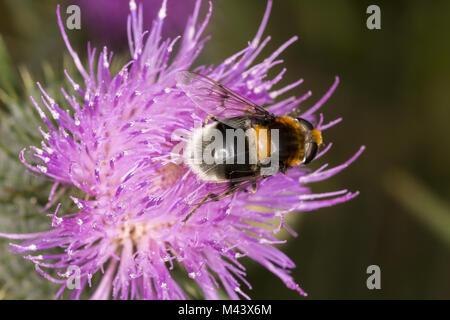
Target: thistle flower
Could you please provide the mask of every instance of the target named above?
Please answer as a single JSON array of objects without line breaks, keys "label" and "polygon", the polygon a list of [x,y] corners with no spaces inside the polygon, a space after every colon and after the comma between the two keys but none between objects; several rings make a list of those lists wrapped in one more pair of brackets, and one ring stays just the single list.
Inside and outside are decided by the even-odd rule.
[{"label": "thistle flower", "polygon": [[[129,0],[78,0],[76,1],[67,1],[68,4],[76,4],[80,6],[81,10],[83,23],[87,28],[88,34],[98,42],[113,48],[120,48],[125,47],[126,43],[127,33],[126,27],[129,8]],[[185,12],[189,12],[195,2],[194,0],[184,0],[182,1],[169,1],[167,4],[167,9],[170,13],[165,20],[163,34],[171,36],[179,34],[184,28],[186,21]],[[147,0],[145,3],[145,10],[142,11],[143,17],[143,28],[146,30],[150,28],[152,20],[157,13],[161,2],[160,0]]]},{"label": "thistle flower", "polygon": [[[311,92],[298,98],[290,97],[274,103],[276,97],[300,84],[302,80],[277,90],[271,89],[283,76],[285,69],[272,79],[267,79],[267,72],[282,61],[277,58],[297,37],[292,38],[259,64],[253,63],[270,38],[261,39],[273,3],[269,1],[260,28],[248,46],[216,66],[191,68],[206,42],[202,34],[211,16],[212,5],[202,23],[198,23],[201,1],[197,0],[193,13],[189,18],[183,36],[162,41],[161,34],[166,12],[165,0],[150,31],[143,31],[142,8],[131,0],[128,24],[129,43],[132,60],[112,77],[109,68],[113,54],[105,47],[95,63],[95,49],[88,48],[88,67],[87,71],[67,39],[58,9],[57,16],[63,38],[77,68],[84,80],[84,84],[78,84],[65,72],[73,88],[73,96],[62,89],[66,102],[64,107],[58,105],[38,83],[42,92],[41,103],[49,112],[44,112],[35,99],[31,99],[47,128],[39,128],[43,138],[41,146],[24,149],[20,155],[22,162],[33,174],[50,179],[54,183],[46,209],[57,203],[59,191],[65,185],[74,186],[85,194],[84,198],[70,197],[79,209],[67,215],[59,215],[60,204],[51,215],[51,228],[45,232],[30,234],[0,234],[4,237],[23,240],[21,244],[11,244],[13,253],[22,254],[35,265],[37,271],[51,281],[62,285],[56,297],[63,296],[72,265],[78,267],[81,285],[70,293],[70,298],[78,298],[87,286],[96,288],[91,299],[184,299],[189,297],[183,285],[174,279],[175,269],[194,280],[207,299],[218,299],[221,287],[231,299],[248,298],[242,283],[251,288],[245,277],[245,269],[239,258],[246,256],[262,265],[281,279],[287,287],[307,295],[288,273],[296,265],[273,244],[285,243],[274,235],[283,227],[295,234],[283,221],[288,213],[309,211],[347,201],[358,195],[344,190],[312,195],[306,184],[328,179],[350,165],[363,152],[363,147],[346,162],[328,170],[326,164],[313,172],[302,166],[260,181],[256,195],[237,191],[230,197],[204,204],[186,224],[181,221],[192,208],[192,199],[205,196],[212,184],[198,181],[195,175],[172,154],[180,142],[175,132],[190,133],[196,121],[201,121],[207,116],[176,86],[175,75],[179,70],[192,69],[223,83],[240,94],[261,105],[269,105],[268,110],[278,115],[291,111],[310,96]],[[323,116],[315,113],[332,94],[338,83],[338,77],[331,88],[314,106],[301,115],[324,131],[341,120],[323,124]],[[330,143],[318,156],[325,154],[332,147]],[[94,275],[99,275],[98,284],[92,280]]]}]

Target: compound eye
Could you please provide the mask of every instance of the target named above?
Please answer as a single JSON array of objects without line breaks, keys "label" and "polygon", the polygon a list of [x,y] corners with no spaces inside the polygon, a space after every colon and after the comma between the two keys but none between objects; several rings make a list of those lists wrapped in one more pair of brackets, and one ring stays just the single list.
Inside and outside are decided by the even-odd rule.
[{"label": "compound eye", "polygon": [[308,121],[304,119],[300,118],[297,118],[297,119],[303,127],[309,130],[313,130],[314,128],[312,124]]},{"label": "compound eye", "polygon": [[305,146],[305,155],[302,163],[305,164],[307,164],[311,162],[315,157],[317,153],[318,149],[318,145],[314,142],[307,142]]}]

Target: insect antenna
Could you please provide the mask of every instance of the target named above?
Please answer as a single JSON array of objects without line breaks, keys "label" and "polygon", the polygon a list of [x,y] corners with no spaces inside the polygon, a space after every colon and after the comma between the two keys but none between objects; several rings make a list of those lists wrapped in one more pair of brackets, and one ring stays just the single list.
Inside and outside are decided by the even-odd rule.
[{"label": "insect antenna", "polygon": [[287,114],[289,116],[293,118],[295,118],[299,117],[302,113],[301,109],[298,107],[294,109],[294,110]]}]

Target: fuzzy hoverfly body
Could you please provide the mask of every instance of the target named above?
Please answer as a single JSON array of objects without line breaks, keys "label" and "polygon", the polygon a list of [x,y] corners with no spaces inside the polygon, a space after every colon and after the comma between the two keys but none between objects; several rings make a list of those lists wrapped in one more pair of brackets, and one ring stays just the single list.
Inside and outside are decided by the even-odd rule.
[{"label": "fuzzy hoverfly body", "polygon": [[218,200],[231,194],[238,189],[246,190],[247,186],[251,185],[255,193],[258,180],[279,172],[285,173],[289,168],[302,164],[307,164],[313,160],[322,144],[322,135],[309,121],[289,114],[278,117],[221,84],[205,76],[189,71],[179,71],[176,76],[177,84],[194,103],[199,108],[208,114],[207,118],[203,127],[194,129],[188,140],[184,154],[185,163],[197,176],[200,180],[211,183],[227,183],[228,187],[221,194],[210,193],[201,200],[186,217],[185,222],[204,202]]}]

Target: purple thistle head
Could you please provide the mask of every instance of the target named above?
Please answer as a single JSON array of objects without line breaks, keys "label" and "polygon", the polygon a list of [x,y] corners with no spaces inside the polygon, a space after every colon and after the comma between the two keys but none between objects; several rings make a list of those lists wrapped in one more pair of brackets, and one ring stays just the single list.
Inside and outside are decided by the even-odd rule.
[{"label": "purple thistle head", "polygon": [[[129,10],[129,0],[78,0],[76,1],[67,1],[68,4],[76,4],[80,6],[83,22],[86,25],[89,36],[93,37],[96,42],[116,48],[122,48],[126,46],[127,31],[126,27]],[[184,29],[186,21],[185,13],[190,11],[196,0],[184,0],[182,1],[168,1],[167,6],[167,12],[171,12],[166,18],[164,22],[164,30],[162,30],[162,35],[177,35]],[[142,21],[144,30],[150,29],[152,20],[158,12],[159,8],[161,4],[161,0],[145,0],[145,10],[142,11],[143,17]]]},{"label": "purple thistle head", "polygon": [[[40,104],[31,99],[47,128],[39,128],[43,138],[41,146],[24,149],[19,157],[31,173],[54,181],[46,210],[58,203],[59,191],[66,186],[73,186],[86,195],[80,198],[70,197],[79,209],[67,215],[58,214],[59,204],[50,216],[52,226],[48,231],[32,234],[0,234],[4,237],[23,240],[21,244],[11,244],[13,253],[22,254],[35,265],[37,271],[51,281],[61,284],[57,298],[68,288],[67,278],[72,276],[75,269],[81,285],[71,291],[70,298],[79,298],[85,287],[94,287],[93,299],[189,299],[184,283],[174,280],[175,271],[194,280],[206,299],[218,299],[221,289],[232,299],[249,298],[241,284],[251,287],[245,278],[246,270],[239,260],[245,256],[259,263],[280,278],[288,288],[305,293],[289,274],[295,264],[273,244],[283,243],[274,236],[284,227],[294,233],[284,222],[286,214],[314,210],[348,201],[359,194],[342,190],[313,195],[305,185],[330,178],[351,164],[363,152],[364,146],[346,162],[333,168],[321,167],[313,172],[302,165],[259,181],[257,193],[251,194],[239,191],[218,201],[211,201],[201,206],[186,224],[182,220],[192,208],[192,202],[208,194],[215,184],[202,182],[177,157],[177,149],[183,147],[184,139],[193,129],[196,122],[204,120],[206,116],[176,85],[175,75],[181,70],[192,70],[218,81],[259,105],[269,105],[268,110],[276,115],[282,115],[296,109],[301,102],[310,97],[311,92],[298,98],[292,96],[276,102],[275,98],[300,84],[302,79],[281,89],[272,89],[285,73],[285,69],[272,79],[267,78],[268,70],[282,62],[278,57],[297,37],[292,38],[259,64],[253,63],[270,38],[262,38],[272,5],[270,0],[257,34],[247,47],[215,66],[192,67],[207,38],[201,38],[211,14],[211,5],[205,18],[199,23],[200,0],[196,2],[193,14],[189,17],[183,36],[164,40],[161,35],[164,19],[168,13],[165,0],[150,31],[143,31],[142,7],[131,0],[128,24],[128,37],[131,59],[115,76],[110,73],[112,54],[106,47],[98,54],[88,47],[88,63],[86,68],[70,45],[57,9],[58,20],[64,41],[85,83],[77,83],[65,72],[74,92],[62,91],[66,99],[65,106],[58,105],[38,83],[42,93]],[[323,116],[316,113],[337,87],[337,77],[329,91],[301,116],[323,131],[337,123],[341,118],[323,125]],[[316,156],[320,157],[330,150],[330,144]]]}]

